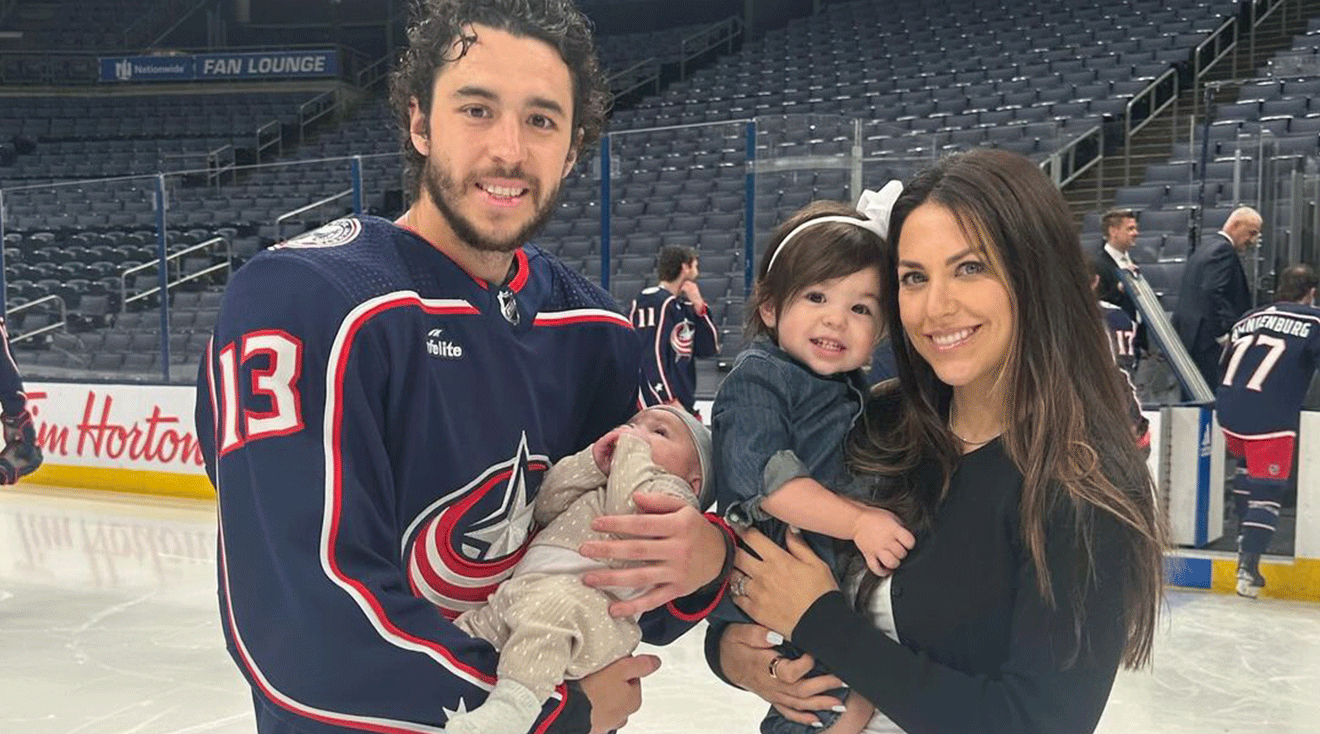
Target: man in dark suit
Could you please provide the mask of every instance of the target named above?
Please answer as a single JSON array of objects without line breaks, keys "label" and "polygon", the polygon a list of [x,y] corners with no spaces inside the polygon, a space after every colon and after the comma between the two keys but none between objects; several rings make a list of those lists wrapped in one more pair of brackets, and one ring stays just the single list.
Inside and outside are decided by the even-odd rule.
[{"label": "man in dark suit", "polygon": [[1184,268],[1177,302],[1171,322],[1212,392],[1219,383],[1219,359],[1230,330],[1239,317],[1251,307],[1251,292],[1239,256],[1259,237],[1262,221],[1260,214],[1250,207],[1240,207],[1232,212],[1219,232],[1206,238],[1190,255]]},{"label": "man in dark suit", "polygon": [[1130,257],[1130,252],[1136,241],[1139,231],[1136,213],[1129,209],[1114,209],[1105,213],[1100,219],[1106,240],[1090,254],[1099,282],[1096,290],[1099,298],[1120,308],[1137,326],[1134,357],[1139,360],[1146,347],[1146,329],[1134,299],[1126,292],[1118,274],[1120,268],[1137,271],[1137,267]]}]

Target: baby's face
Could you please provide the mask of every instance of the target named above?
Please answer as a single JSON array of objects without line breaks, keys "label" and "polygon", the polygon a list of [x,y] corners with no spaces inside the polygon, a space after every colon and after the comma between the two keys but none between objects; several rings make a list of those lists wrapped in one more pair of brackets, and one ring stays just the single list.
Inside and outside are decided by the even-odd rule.
[{"label": "baby's face", "polygon": [[699,471],[699,459],[690,433],[678,416],[666,410],[648,409],[638,413],[629,422],[630,432],[641,438],[650,445],[653,462],[668,472],[685,479]]}]

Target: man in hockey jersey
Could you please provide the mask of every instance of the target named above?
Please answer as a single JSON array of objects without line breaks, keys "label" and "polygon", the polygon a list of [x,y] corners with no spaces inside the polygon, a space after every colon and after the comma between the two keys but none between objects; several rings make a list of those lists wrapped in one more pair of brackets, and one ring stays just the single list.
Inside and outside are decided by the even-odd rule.
[{"label": "man in hockey jersey", "polygon": [[3,351],[0,361],[0,429],[3,433],[4,446],[0,452],[0,485],[14,484],[20,478],[36,470],[42,464],[43,454],[36,440],[36,434],[32,418],[26,406],[27,400],[20,373],[12,355],[5,318],[0,317],[0,347]]},{"label": "man in hockey jersey", "polygon": [[1092,289],[1099,295],[1098,303],[1115,362],[1122,373],[1131,398],[1129,410],[1138,444],[1148,457],[1150,450],[1149,422],[1141,412],[1140,400],[1133,382],[1133,378],[1137,364],[1137,352],[1138,326],[1121,307],[1104,299],[1104,281],[1100,274],[1102,264],[1092,261]]},{"label": "man in hockey jersey", "polygon": [[[497,654],[489,643],[458,630],[451,619],[482,604],[526,553],[535,498],[546,469],[628,419],[635,409],[639,348],[635,332],[606,293],[526,241],[552,210],[560,182],[600,134],[606,88],[595,62],[588,22],[567,0],[426,0],[408,33],[409,46],[392,77],[391,97],[401,125],[412,206],[396,223],[371,217],[347,218],[262,252],[232,277],[199,375],[197,425],[208,472],[218,492],[220,607],[229,651],[252,687],[258,732],[269,734],[363,731],[436,732],[454,714],[478,706],[495,685]],[[645,586],[653,591],[609,608],[618,616],[640,613],[644,640],[660,644],[673,639],[716,603],[729,553],[726,533],[685,503],[662,497],[636,502],[646,514],[597,518],[596,528],[624,539],[583,544],[584,556],[645,561],[638,569],[594,571],[581,577],[590,586]],[[640,704],[640,681],[659,664],[654,656],[628,656],[574,683],[558,686],[541,712],[536,731],[601,732],[619,727]]]},{"label": "man in hockey jersey", "polygon": [[1148,456],[1150,449],[1149,422],[1141,412],[1139,398],[1133,382],[1137,361],[1136,346],[1138,327],[1121,308],[1101,299],[1098,303],[1104,319],[1116,365],[1121,371],[1132,398],[1129,412],[1133,421],[1134,433],[1141,448]]},{"label": "man in hockey jersey", "polygon": [[667,244],[660,250],[657,260],[658,285],[643,290],[632,303],[630,319],[637,330],[643,348],[640,377],[640,404],[644,406],[671,404],[679,405],[695,415],[696,372],[694,359],[714,356],[718,351],[718,337],[706,303],[697,284],[699,273],[699,258],[694,248]]},{"label": "man in hockey jersey", "polygon": [[1292,474],[1301,406],[1316,368],[1320,365],[1320,308],[1314,307],[1318,276],[1308,265],[1293,265],[1280,275],[1276,303],[1249,312],[1232,327],[1221,365],[1223,377],[1217,389],[1217,417],[1226,437],[1228,448],[1246,468],[1234,478],[1233,498],[1239,521],[1239,560],[1236,593],[1254,599],[1266,582],[1259,569],[1260,556],[1265,552],[1276,528],[1281,498]]}]

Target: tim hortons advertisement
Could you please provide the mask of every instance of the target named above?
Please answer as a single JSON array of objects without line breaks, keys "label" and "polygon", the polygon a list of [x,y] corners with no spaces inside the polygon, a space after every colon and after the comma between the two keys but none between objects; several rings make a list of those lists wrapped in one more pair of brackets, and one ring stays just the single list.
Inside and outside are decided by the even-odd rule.
[{"label": "tim hortons advertisement", "polygon": [[33,416],[39,442],[44,452],[45,464],[122,469],[195,475],[204,474],[203,461],[193,426],[194,390],[192,386],[164,386],[96,385],[40,382],[26,384],[30,410]]}]

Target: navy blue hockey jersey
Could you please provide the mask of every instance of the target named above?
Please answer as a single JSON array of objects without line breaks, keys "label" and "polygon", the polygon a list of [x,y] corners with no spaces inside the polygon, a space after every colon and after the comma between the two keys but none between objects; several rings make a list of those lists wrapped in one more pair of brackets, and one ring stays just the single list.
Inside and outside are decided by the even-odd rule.
[{"label": "navy blue hockey jersey", "polygon": [[1315,370],[1320,364],[1320,308],[1285,302],[1278,303],[1249,312],[1234,325],[1229,333],[1230,339],[1221,362],[1222,381],[1217,390],[1216,408],[1220,425],[1228,432],[1250,438],[1297,432],[1301,408]]},{"label": "navy blue hockey jersey", "polygon": [[694,411],[696,380],[694,359],[714,356],[718,351],[718,336],[707,307],[698,313],[689,301],[658,285],[643,290],[632,303],[630,319],[637,330],[643,349],[639,382],[639,402],[645,406],[678,402],[690,412]]},{"label": "navy blue hockey jersey", "polygon": [[[348,731],[437,732],[449,713],[479,706],[494,683],[497,657],[490,644],[460,632],[449,620],[482,603],[524,554],[532,531],[533,499],[550,464],[581,449],[634,412],[639,348],[635,332],[606,293],[534,246],[519,249],[511,301],[468,273],[418,235],[381,218],[345,218],[261,253],[234,273],[199,378],[196,421],[207,470],[217,490],[219,517],[219,577],[222,624],[231,654],[256,693],[258,730],[263,733]],[[668,642],[692,624],[663,609],[642,619],[648,641]],[[562,686],[546,705],[542,724],[558,715],[567,695]]]},{"label": "navy blue hockey jersey", "polygon": [[5,415],[16,416],[22,413],[26,408],[26,395],[19,370],[13,358],[9,342],[8,326],[4,318],[0,315],[0,348],[4,352],[0,356],[0,407]]},{"label": "navy blue hockey jersey", "polygon": [[1124,372],[1131,377],[1136,361],[1136,351],[1135,347],[1137,331],[1137,327],[1133,320],[1120,307],[1105,301],[1099,301],[1109,337],[1111,348],[1115,361]]}]

